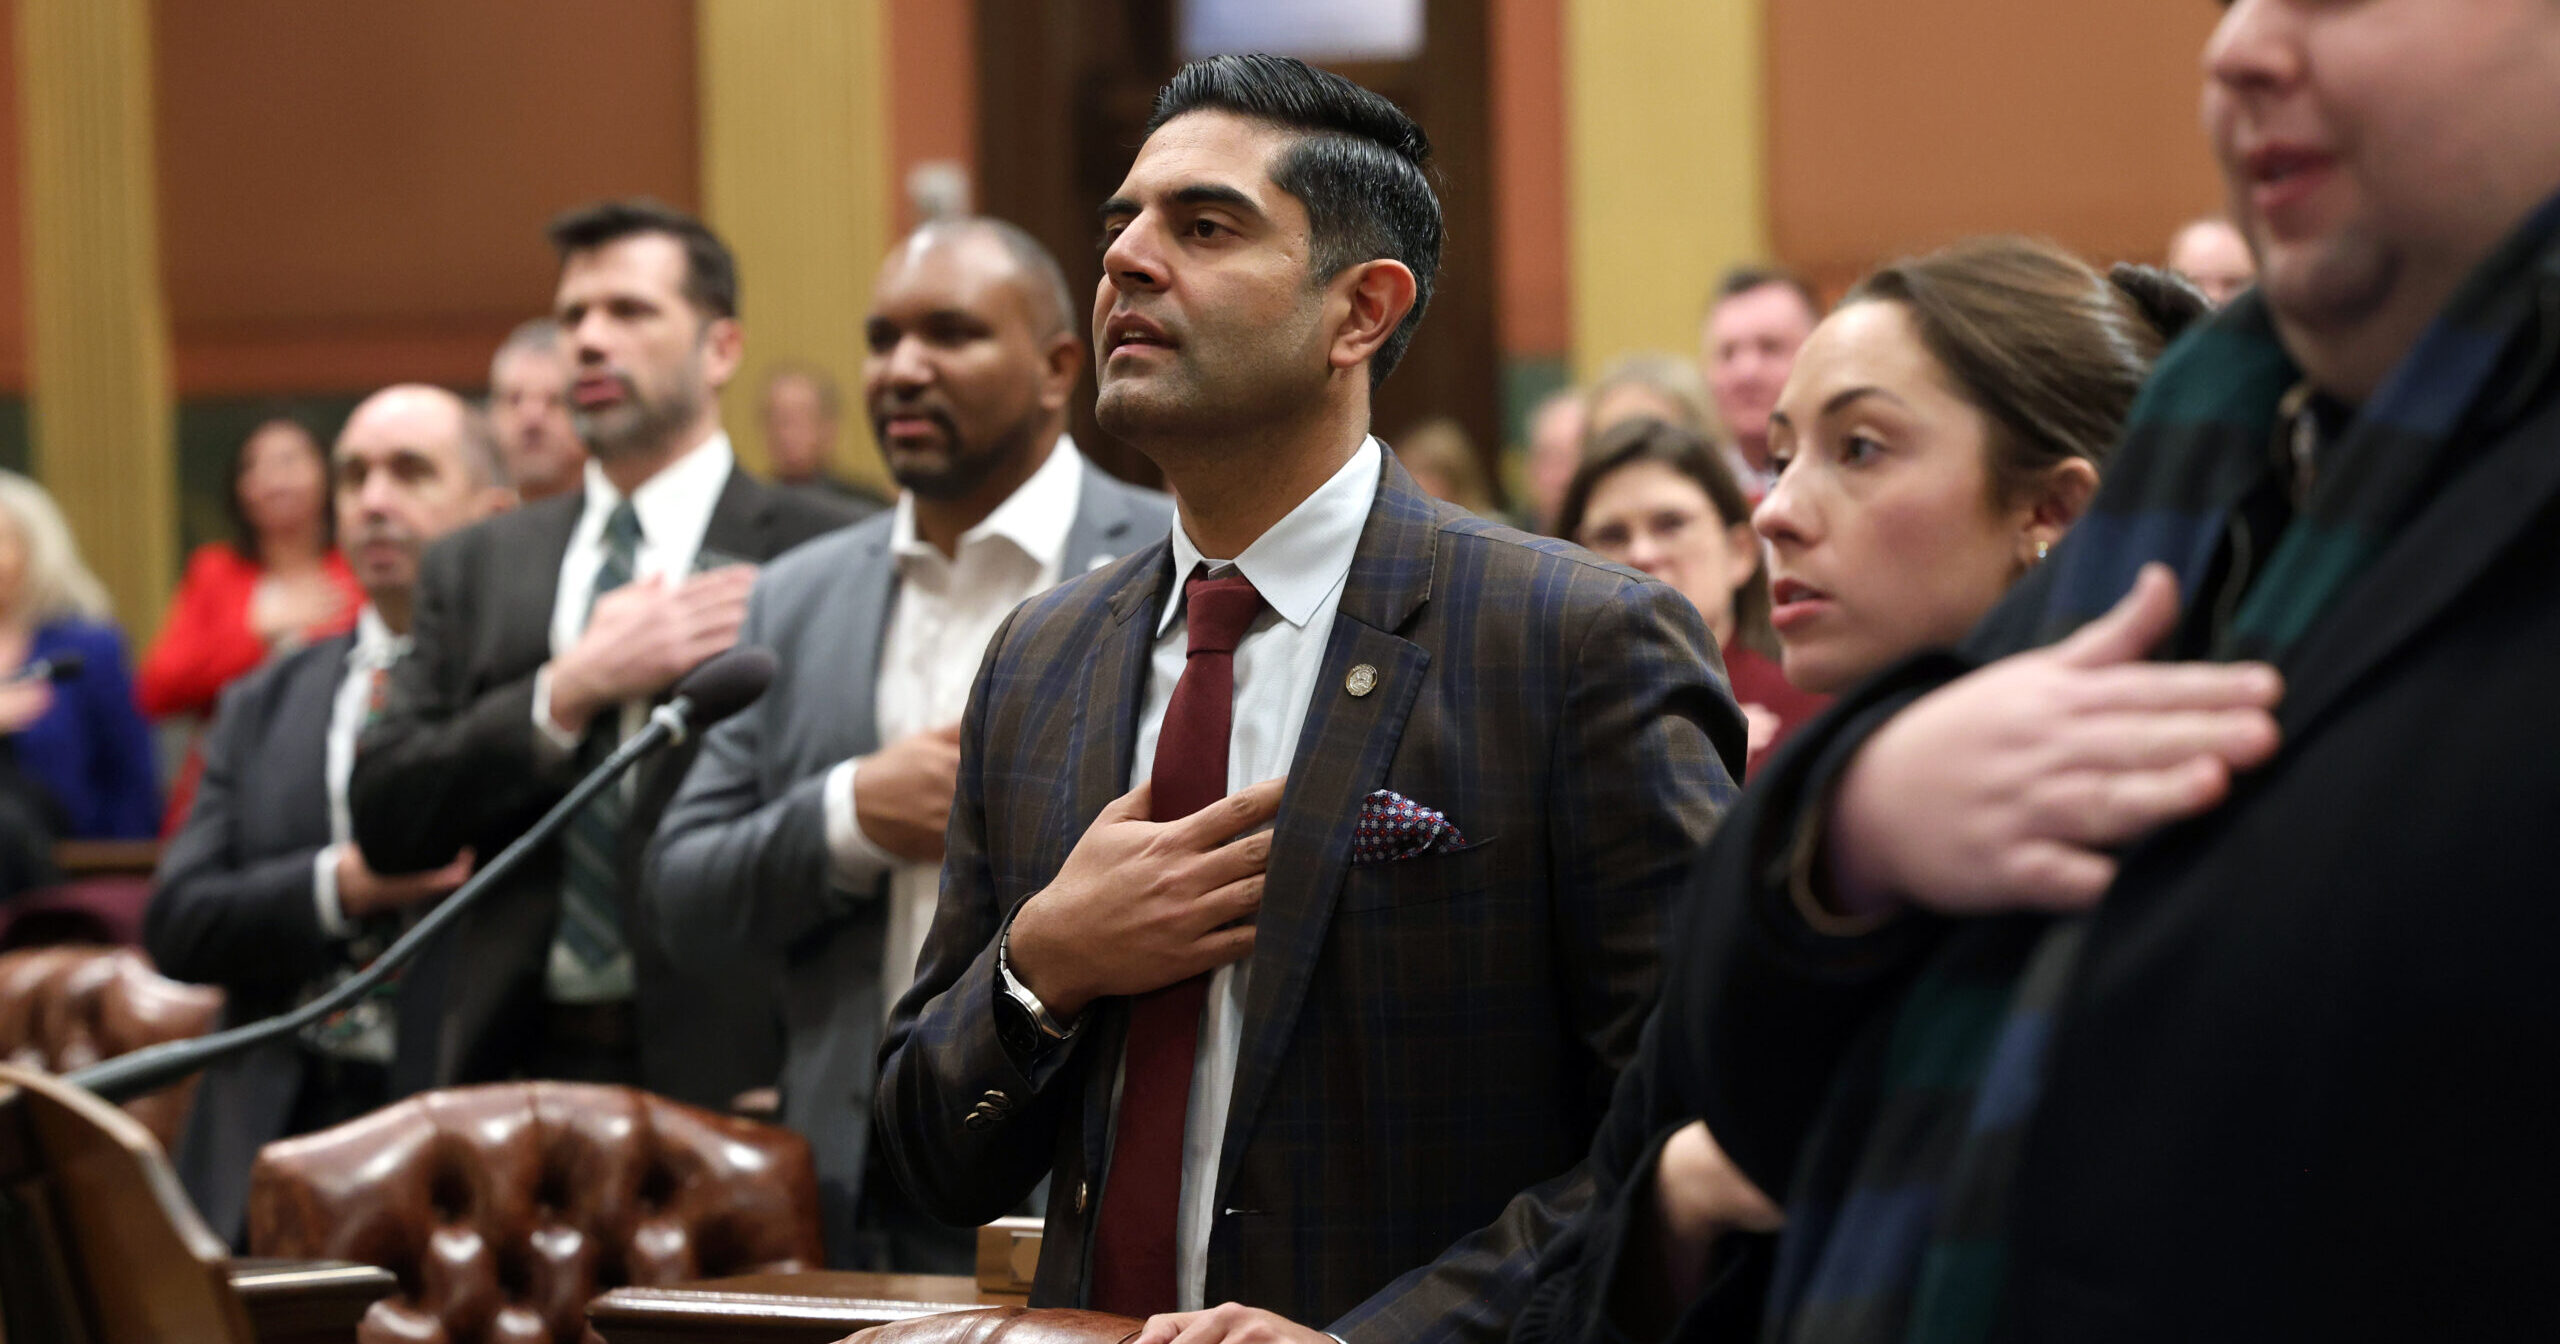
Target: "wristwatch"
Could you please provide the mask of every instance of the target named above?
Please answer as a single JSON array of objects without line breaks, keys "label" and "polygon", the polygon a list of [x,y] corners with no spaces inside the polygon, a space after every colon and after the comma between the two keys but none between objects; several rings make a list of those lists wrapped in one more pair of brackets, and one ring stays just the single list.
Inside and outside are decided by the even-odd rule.
[{"label": "wristwatch", "polygon": [[999,1006],[998,1025],[1000,1042],[1024,1058],[1035,1058],[1074,1035],[1078,1024],[1061,1023],[1012,971],[1009,953],[1010,920],[999,937],[998,973],[1004,994]]}]

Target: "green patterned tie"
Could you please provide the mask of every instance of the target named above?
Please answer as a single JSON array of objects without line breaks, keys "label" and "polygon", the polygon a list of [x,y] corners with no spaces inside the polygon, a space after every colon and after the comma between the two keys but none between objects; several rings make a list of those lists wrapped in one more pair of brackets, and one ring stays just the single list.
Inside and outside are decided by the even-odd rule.
[{"label": "green patterned tie", "polygon": [[[571,819],[565,831],[565,885],[558,937],[580,971],[579,979],[604,987],[625,954],[617,856],[629,804],[619,786],[605,789]],[[605,555],[598,568],[586,617],[592,620],[595,601],[632,580],[641,530],[633,505],[625,499],[609,514],[604,532]],[[582,772],[600,765],[620,742],[621,706],[603,706],[590,723],[576,756]]]}]

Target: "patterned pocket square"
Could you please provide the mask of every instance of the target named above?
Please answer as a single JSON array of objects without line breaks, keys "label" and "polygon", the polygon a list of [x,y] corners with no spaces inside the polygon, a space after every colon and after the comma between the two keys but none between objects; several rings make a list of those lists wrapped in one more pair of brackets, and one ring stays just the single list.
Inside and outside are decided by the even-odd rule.
[{"label": "patterned pocket square", "polygon": [[1351,855],[1353,864],[1381,863],[1459,849],[1467,845],[1463,835],[1445,815],[1390,790],[1379,790],[1366,797],[1355,830]]}]

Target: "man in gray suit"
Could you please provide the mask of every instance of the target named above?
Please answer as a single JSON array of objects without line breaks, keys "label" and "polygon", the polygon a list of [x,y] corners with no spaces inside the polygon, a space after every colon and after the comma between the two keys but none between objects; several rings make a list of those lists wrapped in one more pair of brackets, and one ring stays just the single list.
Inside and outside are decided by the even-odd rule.
[{"label": "man in gray suit", "polygon": [[[426,543],[509,505],[497,440],[476,411],[445,389],[406,384],[375,393],[353,412],[332,451],[339,538],[367,596],[356,631],[281,657],[228,687],[206,741],[203,772],[187,821],[167,847],[145,918],[145,941],[156,962],[171,975],[224,987],[232,1024],[283,1011],[372,958],[419,904],[454,888],[473,866],[468,852],[440,869],[397,877],[377,874],[351,838],[346,799],[354,746],[382,678],[408,645],[415,578]],[[394,1026],[379,1000],[354,1009],[296,1040],[276,1042],[213,1066],[200,1089],[176,1155],[181,1178],[211,1227],[237,1244],[242,1235],[249,1168],[260,1145],[365,1113],[393,1098],[386,1079]]]},{"label": "man in gray suit", "polygon": [[1117,482],[1086,462],[1063,432],[1083,361],[1073,303],[1054,259],[1015,226],[976,218],[930,224],[901,243],[884,263],[866,324],[865,404],[901,494],[893,510],[775,560],[756,583],[740,642],[773,648],[781,674],[759,703],[715,729],[663,819],[644,897],[670,953],[694,959],[725,953],[743,969],[784,964],[784,1118],[816,1146],[830,1263],[842,1267],[967,1272],[974,1238],[924,1219],[867,1159],[875,1058],[886,1006],[907,987],[937,899],[943,835],[953,796],[959,716],[986,643],[1021,599],[1150,543],[1170,528],[1170,500]]}]

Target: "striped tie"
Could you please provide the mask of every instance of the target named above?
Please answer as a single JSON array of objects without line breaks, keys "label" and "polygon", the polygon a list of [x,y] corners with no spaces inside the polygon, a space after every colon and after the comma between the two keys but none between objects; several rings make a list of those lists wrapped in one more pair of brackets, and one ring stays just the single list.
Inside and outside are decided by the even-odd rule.
[{"label": "striped tie", "polygon": [[[625,953],[617,855],[629,806],[619,786],[602,791],[568,822],[565,832],[564,895],[558,936],[590,992],[576,995],[582,999],[618,998],[628,992],[627,975],[613,976]],[[603,537],[605,553],[597,571],[587,615],[592,620],[595,601],[632,580],[641,530],[633,505],[625,499],[608,516]],[[591,721],[577,754],[582,772],[600,765],[620,743],[620,706],[608,706]]]}]

